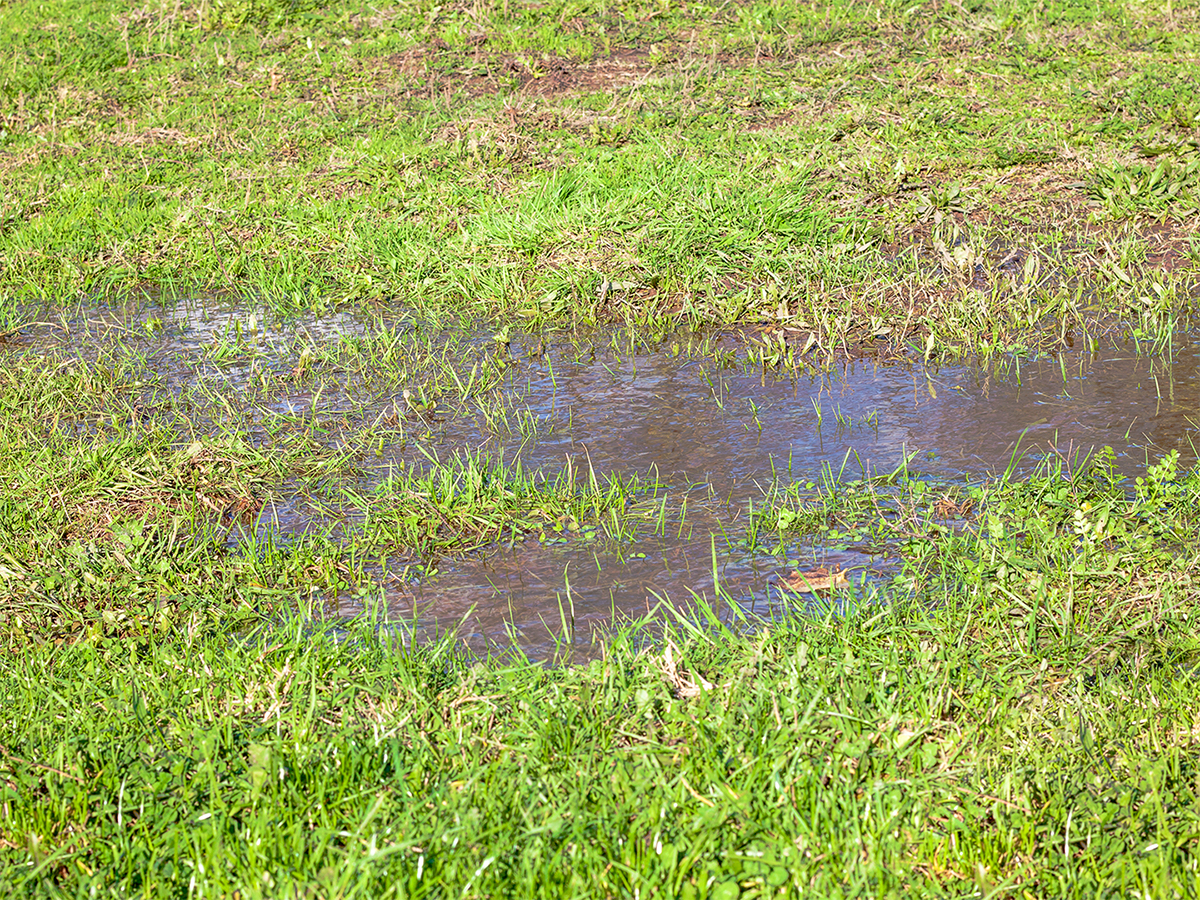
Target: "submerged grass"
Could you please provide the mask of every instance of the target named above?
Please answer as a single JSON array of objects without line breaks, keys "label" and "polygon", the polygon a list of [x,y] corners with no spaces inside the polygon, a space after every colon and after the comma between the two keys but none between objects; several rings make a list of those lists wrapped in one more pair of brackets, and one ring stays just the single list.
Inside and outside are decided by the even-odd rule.
[{"label": "submerged grass", "polygon": [[593,470],[583,476],[570,465],[555,478],[525,471],[519,462],[510,466],[481,454],[456,456],[444,464],[434,460],[434,465],[416,473],[395,475],[381,482],[370,496],[355,496],[354,502],[364,516],[360,540],[373,546],[381,544],[410,548],[426,556],[493,545],[503,539],[522,540],[531,535],[545,541],[547,533],[578,534],[585,540],[596,540],[606,521],[619,523],[610,537],[618,538],[638,494],[653,496],[655,482],[643,483],[637,476],[599,478]]},{"label": "submerged grass", "polygon": [[[0,480],[8,487],[0,499],[5,600],[0,615],[12,628],[69,633],[84,627],[113,630],[175,627],[186,610],[203,609],[217,617],[263,614],[312,592],[328,598],[343,590],[364,590],[375,581],[366,568],[383,555],[413,561],[413,571],[436,567],[439,558],[499,541],[560,536],[589,541],[624,540],[632,517],[646,518],[648,511],[634,508],[640,495],[653,499],[654,480],[605,476],[572,468],[551,477],[487,453],[458,453],[444,461],[417,444],[417,463],[401,466],[366,492],[348,486],[380,440],[403,440],[403,429],[359,428],[342,441],[328,439],[320,417],[280,417],[252,436],[237,428],[238,416],[202,428],[181,419],[182,399],[156,400],[143,370],[126,371],[29,354],[0,369]],[[272,505],[296,493],[311,495],[326,523],[320,530],[283,539],[269,524]]]}]

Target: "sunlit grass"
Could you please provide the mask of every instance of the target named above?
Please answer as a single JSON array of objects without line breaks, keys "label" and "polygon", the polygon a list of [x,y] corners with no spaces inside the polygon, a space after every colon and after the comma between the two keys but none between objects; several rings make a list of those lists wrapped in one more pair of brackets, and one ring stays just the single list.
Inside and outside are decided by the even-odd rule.
[{"label": "sunlit grass", "polygon": [[[388,897],[1187,896],[1194,892],[1197,824],[1195,579],[1200,477],[1171,453],[1125,480],[1110,452],[1051,457],[1031,472],[936,484],[912,469],[770,473],[752,506],[646,472],[597,472],[585,448],[551,471],[529,469],[511,447],[573,432],[584,406],[558,398],[562,365],[604,366],[614,382],[648,352],[686,363],[714,410],[761,436],[771,419],[729,390],[730,376],[798,380],[851,356],[936,362],[976,353],[1007,360],[1115,337],[1172,360],[1198,295],[1195,4],[1005,0],[989,3],[547,3],[362,5],[240,0],[143,6],[13,0],[0,13],[0,262],[0,895],[19,897]],[[512,645],[479,659],[452,633],[433,639],[422,608],[398,623],[390,599],[468,554],[545,543],[610,566],[646,540],[685,537],[711,554],[711,593],[671,599],[578,638],[568,572],[546,663]],[[779,564],[853,545],[879,562],[800,599],[766,587],[768,619],[725,590],[718,557],[727,550]],[[817,433],[877,436],[888,410],[848,411],[833,398],[812,402]],[[214,291],[234,300],[191,330],[171,301]],[[292,501],[306,527],[280,528],[273,511]],[[355,622],[330,615],[347,596],[368,610]],[[550,410],[530,404],[536,378],[554,390]],[[188,343],[150,340],[180,326]]]},{"label": "sunlit grass", "polygon": [[[1193,533],[1194,474],[1178,480],[1168,461],[1127,499],[1109,493],[1103,474],[998,486],[961,540],[933,531],[941,558],[912,557],[933,579],[914,595],[902,580],[875,605],[833,616],[712,628],[719,615],[703,605],[648,641],[636,623],[608,637],[604,659],[583,667],[550,668],[515,657],[474,662],[447,641],[415,647],[366,627],[331,630],[302,619],[263,626],[236,639],[196,618],[167,633],[138,632],[22,648],[0,662],[7,786],[0,880],[23,897],[87,892],[93,884],[120,893],[268,896],[300,889],[349,896],[511,892],[554,897],[566,891],[626,897],[665,883],[679,896],[830,894],[885,890],[919,896],[1008,884],[1039,897],[1081,888],[1100,894],[1138,884],[1157,894],[1187,882],[1195,824],[1193,639],[1188,557],[1152,554],[1122,575],[1120,559],[1078,558],[1078,541],[1097,537],[1070,525],[1089,497],[1109,496],[1109,522],[1138,523],[1151,508],[1178,541]],[[1022,562],[1023,533],[1036,526],[1054,538]]]},{"label": "sunlit grass", "polygon": [[465,314],[540,325],[609,322],[769,325],[792,329],[819,351],[876,341],[896,352],[942,355],[1065,342],[1068,329],[1191,306],[1198,257],[1188,240],[1195,205],[1194,64],[1183,50],[1197,11],[1188,3],[1165,13],[1130,4],[1032,6],[1024,2],[920,12],[846,1],[783,9],[763,3],[603,8],[501,6],[470,13],[439,5],[376,9],[245,1],[124,11],[10,4],[0,21],[16,52],[2,77],[10,100],[0,175],[0,281],[6,296],[49,301],[126,295],[146,285],[172,292],[220,289],[291,311],[348,303],[405,304],[440,317]]}]

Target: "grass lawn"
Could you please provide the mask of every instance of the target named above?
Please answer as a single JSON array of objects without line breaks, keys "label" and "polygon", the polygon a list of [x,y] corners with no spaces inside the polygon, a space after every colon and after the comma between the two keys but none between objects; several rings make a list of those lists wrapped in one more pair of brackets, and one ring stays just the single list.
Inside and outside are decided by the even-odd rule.
[{"label": "grass lawn", "polygon": [[[583,656],[472,655],[454,638],[414,640],[408,623],[330,616],[329,597],[374,590],[389,558],[415,579],[509,541],[587,540],[633,547],[647,528],[666,534],[667,490],[656,471],[531,470],[487,444],[424,449],[436,422],[470,408],[485,435],[539,436],[513,375],[554,341],[585,357],[590,339],[695,360],[707,368],[788,380],[863,356],[910,365],[1128,343],[1134,353],[1173,353],[1186,343],[1200,286],[1200,3],[968,0],[962,3],[583,2],[363,5],[237,0],[119,5],[107,0],[12,0],[0,7],[0,451],[0,895],[18,897],[386,897],[1195,896],[1200,884],[1200,642],[1196,640],[1200,473],[1173,452],[1124,479],[1111,452],[1049,457],[1036,471],[938,483],[906,470],[852,481],[763,475],[764,501],[729,514],[751,543],[821,542],[836,530],[891,549],[889,576],[798,602],[793,614],[757,619],[721,590],[619,622]],[[197,351],[188,378],[160,376],[153,337],[172,301],[215,294],[239,311],[233,326]],[[347,313],[391,323],[325,350],[300,342],[269,361],[254,355],[261,316],[284,322]],[[300,495],[320,498],[323,527],[288,539],[249,527],[267,504]],[[325,413],[322,395],[395,394],[385,414]],[[418,461],[375,478],[372,461],[399,445]]]}]

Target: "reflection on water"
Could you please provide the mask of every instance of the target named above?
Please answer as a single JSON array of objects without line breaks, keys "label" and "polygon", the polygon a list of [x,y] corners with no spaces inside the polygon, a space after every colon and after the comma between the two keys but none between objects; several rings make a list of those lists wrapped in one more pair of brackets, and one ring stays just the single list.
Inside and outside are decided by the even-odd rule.
[{"label": "reflection on water", "polygon": [[[1172,448],[1188,463],[1200,395],[1200,347],[1183,338],[1170,356],[1138,357],[1129,349],[940,367],[851,363],[819,376],[787,376],[719,362],[714,350],[738,350],[738,337],[708,338],[707,353],[694,352],[701,338],[683,333],[649,349],[605,333],[589,339],[552,334],[511,341],[503,384],[472,397],[444,396],[433,415],[401,440],[382,439],[355,489],[365,491],[399,465],[422,465],[431,453],[446,458],[458,449],[484,449],[552,474],[569,464],[598,473],[654,473],[673,514],[667,526],[620,546],[528,541],[455,560],[441,560],[438,575],[413,583],[380,576],[391,615],[447,625],[460,622],[468,638],[506,642],[511,634],[536,653],[567,633],[585,644],[592,631],[617,617],[642,615],[659,602],[716,596],[717,584],[741,605],[762,609],[779,600],[770,583],[782,561],[740,549],[748,507],[774,478],[816,481],[824,468],[848,477],[895,469],[912,453],[910,468],[936,480],[975,477],[1007,469],[1020,447],[1020,468],[1052,452],[1069,457],[1110,445],[1128,475]],[[282,321],[235,306],[187,301],[163,307],[93,311],[56,326],[33,326],[10,352],[76,354],[87,359],[120,351],[139,354],[150,373],[151,391],[188,403],[187,423],[207,422],[238,430],[269,447],[284,422],[337,445],[346,435],[398,417],[403,390],[425,390],[419,365],[401,379],[391,361],[365,373],[351,350],[373,340],[398,359],[411,344],[462,360],[463,376],[488,353],[498,352],[490,333],[431,335],[409,320],[373,321],[347,314]],[[259,528],[286,535],[330,528],[321,501],[298,490],[267,505]],[[867,589],[873,558],[847,550],[811,556],[803,562],[837,563],[858,572],[859,589]],[[496,427],[496,403],[512,412],[520,427]],[[358,601],[340,601],[343,614],[360,610]]]}]

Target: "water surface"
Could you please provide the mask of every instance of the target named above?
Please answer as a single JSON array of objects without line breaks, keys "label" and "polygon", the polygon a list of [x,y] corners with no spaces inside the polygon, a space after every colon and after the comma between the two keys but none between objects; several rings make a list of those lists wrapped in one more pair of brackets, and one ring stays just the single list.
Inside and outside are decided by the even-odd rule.
[{"label": "water surface", "polygon": [[[180,430],[233,429],[268,447],[289,429],[313,435],[334,451],[366,428],[383,434],[372,455],[363,459],[352,487],[361,495],[397,469],[462,452],[489,452],[551,475],[571,466],[582,472],[636,474],[658,485],[646,502],[662,504],[664,520],[628,541],[523,541],[437,561],[437,573],[412,579],[403,559],[378,574],[377,600],[392,617],[458,629],[477,646],[514,639],[533,652],[544,652],[557,639],[587,644],[595,629],[666,602],[679,604],[723,592],[744,607],[765,610],[780,601],[771,579],[792,564],[839,564],[855,570],[861,592],[890,564],[862,549],[795,545],[785,559],[746,548],[747,513],[774,481],[819,481],[825,472],[845,480],[906,466],[914,475],[947,482],[1030,468],[1050,454],[1072,462],[1103,446],[1114,448],[1120,468],[1131,475],[1172,448],[1190,463],[1200,391],[1200,346],[1180,335],[1169,354],[1142,355],[1129,348],[945,366],[847,362],[818,375],[765,371],[746,364],[745,336],[677,333],[648,345],[623,332],[495,336],[493,331],[441,332],[411,317],[371,318],[344,313],[281,320],[235,303],[196,300],[85,311],[63,321],[29,327],[5,353],[75,355],[89,365],[133,364],[144,370],[147,406],[178,416]],[[282,539],[355,521],[352,508],[331,519],[338,485],[298,485],[265,507],[254,528]],[[506,365],[502,381],[468,397],[447,390],[437,357],[466,373],[500,354]],[[404,420],[403,391],[439,401],[433,417]],[[363,597],[329,598],[339,614],[361,612]],[[362,365],[386,346],[392,362]],[[402,436],[380,424],[407,420]]]}]

